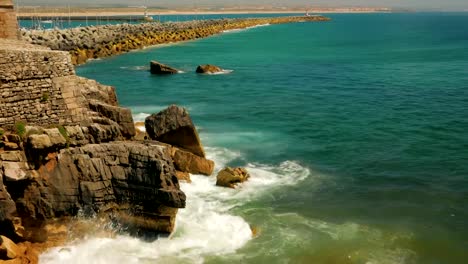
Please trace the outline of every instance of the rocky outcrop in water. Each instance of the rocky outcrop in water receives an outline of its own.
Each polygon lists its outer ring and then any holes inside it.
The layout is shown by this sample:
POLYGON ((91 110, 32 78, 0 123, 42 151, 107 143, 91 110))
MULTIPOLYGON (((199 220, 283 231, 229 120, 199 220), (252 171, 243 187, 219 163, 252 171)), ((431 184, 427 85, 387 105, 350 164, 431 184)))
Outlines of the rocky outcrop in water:
POLYGON ((160 63, 156 61, 151 61, 150 64, 150 72, 153 74, 165 75, 166 74, 175 74, 179 72, 178 70, 174 68, 164 64, 160 63))
POLYGON ((199 65, 196 70, 196 73, 205 74, 209 74, 218 73, 223 71, 220 67, 213 65, 208 64, 204 65, 199 65))
POLYGON ((227 167, 222 170, 218 173, 217 178, 216 185, 225 187, 234 188, 236 187, 236 185, 245 181, 250 177, 249 173, 243 168, 233 168, 227 167))
POLYGON ((146 132, 151 139, 166 143, 172 145, 171 155, 177 170, 184 173, 211 175, 214 169, 214 162, 205 158, 205 153, 197 131, 187 110, 186 109, 175 105, 171 105, 166 109, 156 114, 154 114, 146 118, 145 123, 146 132))
POLYGON ((329 18, 318 16, 303 17, 302 15, 295 17, 246 18, 231 19, 203 20, 172 23, 148 23, 93 26, 58 30, 23 30, 21 33, 23 40, 27 41, 31 43, 49 47, 54 50, 69 51, 72 56, 72 61, 75 65, 84 63, 89 59, 106 57, 153 45, 196 39, 205 37, 220 33, 227 30, 240 29, 265 24, 278 24, 283 23, 329 21, 329 18))
POLYGON ((163 142, 186 150, 200 157, 206 157, 196 129, 188 112, 185 108, 174 105, 172 105, 164 110, 156 114, 151 115, 145 119, 145 125, 146 131, 151 139, 163 142))

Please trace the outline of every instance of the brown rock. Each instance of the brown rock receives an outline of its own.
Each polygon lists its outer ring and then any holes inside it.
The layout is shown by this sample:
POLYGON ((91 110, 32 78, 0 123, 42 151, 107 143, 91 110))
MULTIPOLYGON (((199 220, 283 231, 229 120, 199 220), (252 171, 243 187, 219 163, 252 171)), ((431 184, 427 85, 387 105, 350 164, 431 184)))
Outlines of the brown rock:
POLYGON ((14 259, 21 255, 20 248, 12 241, 8 238, 4 236, 0 236, 0 260, 5 260, 14 259))
POLYGON ((225 187, 234 188, 236 187, 236 184, 241 183, 247 180, 250 176, 246 169, 242 168, 234 168, 226 167, 226 168, 220 171, 217 176, 217 180, 216 185, 225 187))
POLYGON ((145 123, 146 132, 147 132, 150 138, 161 142, 170 144, 174 146, 179 147, 201 157, 205 157, 205 153, 197 132, 188 112, 186 109, 175 105, 171 105, 166 109, 156 114, 154 114, 146 118, 145 123))
POLYGON ((214 162, 210 160, 201 157, 180 149, 175 149, 173 157, 173 161, 175 166, 178 171, 185 172, 195 174, 201 174, 209 176, 213 173, 214 167, 214 162))
POLYGON ((191 175, 187 172, 176 171, 176 177, 177 177, 179 181, 184 181, 188 183, 191 183, 192 182, 190 176, 191 175))
POLYGON ((196 70, 196 73, 207 74, 215 73, 224 71, 219 67, 214 65, 207 64, 205 65, 199 65, 196 70))
POLYGON ((150 72, 153 74, 175 74, 179 72, 178 70, 167 65, 160 63, 156 61, 151 61, 150 64, 150 72))
POLYGON ((124 108, 103 103, 99 102, 91 102, 89 105, 90 109, 111 120, 115 122, 119 125, 120 131, 123 136, 127 138, 132 138, 135 134, 135 127, 132 115, 130 109, 124 108))
POLYGON ((28 145, 33 149, 46 149, 52 147, 53 145, 49 136, 45 134, 40 134, 42 135, 33 134, 35 135, 30 135, 28 138, 28 145))
POLYGON ((19 147, 17 143, 11 142, 5 142, 4 145, 5 150, 15 150, 19 149, 19 147))

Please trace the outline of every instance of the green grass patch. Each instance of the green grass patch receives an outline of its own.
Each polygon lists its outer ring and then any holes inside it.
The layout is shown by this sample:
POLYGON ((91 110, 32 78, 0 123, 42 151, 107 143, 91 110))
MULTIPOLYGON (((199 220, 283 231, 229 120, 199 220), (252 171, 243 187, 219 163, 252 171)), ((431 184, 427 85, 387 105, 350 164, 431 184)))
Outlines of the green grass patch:
POLYGON ((42 95, 41 99, 40 100, 41 103, 44 103, 48 101, 49 100, 49 96, 50 96, 49 92, 44 92, 42 95))
POLYGON ((22 138, 24 138, 26 131, 26 124, 24 122, 20 121, 15 123, 15 130, 16 134, 20 136, 22 138))

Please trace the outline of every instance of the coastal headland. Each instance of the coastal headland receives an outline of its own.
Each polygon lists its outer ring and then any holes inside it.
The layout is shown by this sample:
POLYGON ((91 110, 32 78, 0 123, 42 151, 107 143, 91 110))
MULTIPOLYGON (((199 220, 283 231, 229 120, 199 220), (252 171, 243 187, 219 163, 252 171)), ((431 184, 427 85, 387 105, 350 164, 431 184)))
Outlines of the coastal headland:
MULTIPOLYGON (((207 158, 196 129, 186 109, 173 105, 159 113, 155 113, 145 120, 146 135, 137 132, 130 109, 119 106, 114 88, 76 75, 74 65, 84 63, 89 59, 105 57, 152 45, 202 38, 228 30, 245 28, 266 24, 327 21, 327 17, 313 16, 214 20, 173 23, 151 23, 112 25, 44 31, 22 31, 20 37, 16 34, 18 26, 10 8, 8 16, 0 16, 10 30, 1 33, 0 41, 0 259, 17 263, 37 263, 40 252, 91 232, 111 236, 116 232, 122 231, 147 239, 154 239, 160 234, 168 235, 173 232, 178 209, 186 207, 186 194, 180 189, 179 181, 190 181, 190 174, 213 175, 215 163, 207 158), (80 224, 83 219, 92 219, 89 225, 80 224)), ((225 178, 226 185, 233 186, 237 179, 225 178)), ((226 175, 247 178, 239 169, 237 174, 226 175)), ((12 1, 5 1, 8 7, 12 7, 12 1)))
POLYGON ((57 30, 21 30, 21 38, 25 41, 39 45, 46 46, 54 50, 68 51, 71 55, 73 64, 76 65, 84 63, 89 59, 93 59, 106 57, 153 45, 178 42, 202 38, 221 33, 227 30, 242 29, 260 25, 302 22, 319 22, 331 20, 323 16, 287 16, 285 17, 250 18, 207 20, 167 23, 151 23, 129 24, 107 25, 95 26, 57 30))

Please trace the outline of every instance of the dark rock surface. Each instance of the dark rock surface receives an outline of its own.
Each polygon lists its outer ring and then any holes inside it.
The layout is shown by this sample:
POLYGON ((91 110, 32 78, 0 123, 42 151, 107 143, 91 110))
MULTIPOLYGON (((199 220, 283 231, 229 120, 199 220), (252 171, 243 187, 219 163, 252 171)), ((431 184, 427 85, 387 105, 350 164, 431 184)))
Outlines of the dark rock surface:
POLYGON ((199 65, 196 70, 196 73, 205 74, 211 74, 221 72, 224 70, 219 67, 214 65, 206 64, 204 65, 199 65))
POLYGON ((171 105, 166 109, 156 114, 153 114, 145 119, 145 124, 146 132, 151 139, 166 143, 188 151, 196 155, 205 158, 205 153, 196 129, 188 112, 186 109, 175 105, 171 105))
MULTIPOLYGON (((0 211, 3 221, 13 221, 13 215, 18 215, 23 221, 23 225, 29 233, 25 239, 33 241, 40 241, 44 239, 38 230, 47 220, 65 216, 74 216, 81 210, 88 213, 106 211, 121 218, 125 215, 127 219, 138 217, 144 218, 146 222, 142 227, 135 223, 131 223, 133 228, 163 228, 149 231, 171 233, 174 227, 176 209, 185 207, 185 194, 180 190, 169 147, 160 145, 156 143, 124 142, 110 142, 112 143, 90 144, 75 148, 63 149, 56 155, 47 155, 34 170, 27 168, 17 169, 25 175, 33 174, 34 176, 8 183, 8 190, 16 202, 16 206, 5 191, 1 192, 0 211), (162 212, 167 214, 162 217, 162 212)), ((3 154, 1 162, 5 163, 7 158, 3 154)), ((20 162, 24 162, 25 157, 19 157, 20 162)), ((15 156, 14 152, 8 155, 15 156)))
POLYGON ((160 63, 156 61, 151 61, 150 64, 150 72, 153 74, 162 74, 160 75, 169 74, 175 74, 179 72, 178 70, 174 68, 164 64, 160 63))

